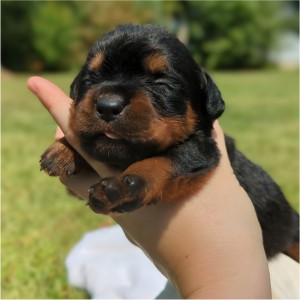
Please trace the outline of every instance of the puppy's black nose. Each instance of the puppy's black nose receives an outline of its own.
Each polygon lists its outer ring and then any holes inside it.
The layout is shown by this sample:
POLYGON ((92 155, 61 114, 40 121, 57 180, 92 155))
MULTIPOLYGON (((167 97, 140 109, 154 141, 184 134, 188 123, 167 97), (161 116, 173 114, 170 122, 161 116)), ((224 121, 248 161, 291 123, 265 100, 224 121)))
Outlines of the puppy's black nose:
POLYGON ((106 97, 99 99, 96 103, 96 110, 99 117, 104 120, 108 122, 114 120, 123 110, 125 106, 125 101, 121 98, 106 97))

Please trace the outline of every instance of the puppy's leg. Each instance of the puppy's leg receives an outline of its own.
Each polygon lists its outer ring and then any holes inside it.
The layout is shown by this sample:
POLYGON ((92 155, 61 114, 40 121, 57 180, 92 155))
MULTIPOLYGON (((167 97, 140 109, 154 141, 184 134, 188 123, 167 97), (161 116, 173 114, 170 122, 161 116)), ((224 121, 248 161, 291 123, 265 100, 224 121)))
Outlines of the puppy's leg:
POLYGON ((83 163, 83 160, 72 147, 68 143, 65 138, 61 138, 49 147, 43 154, 40 161, 41 170, 43 170, 51 176, 70 176, 78 172, 80 167, 83 163))
POLYGON ((167 201, 171 201, 187 195, 186 190, 195 190, 199 185, 199 178, 206 174, 216 166, 219 160, 219 152, 215 143, 212 139, 199 134, 194 136, 184 143, 170 150, 163 156, 152 157, 135 163, 128 167, 123 173, 118 176, 104 179, 95 185, 90 190, 90 195, 89 206, 96 212, 106 214, 112 212, 128 212, 136 209, 141 206, 153 203, 160 200, 167 201))

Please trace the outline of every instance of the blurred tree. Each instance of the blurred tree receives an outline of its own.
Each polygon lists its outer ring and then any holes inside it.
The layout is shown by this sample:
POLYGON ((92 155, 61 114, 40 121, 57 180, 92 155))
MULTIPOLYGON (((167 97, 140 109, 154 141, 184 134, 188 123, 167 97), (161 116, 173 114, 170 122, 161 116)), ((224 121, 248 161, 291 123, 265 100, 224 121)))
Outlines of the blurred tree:
POLYGON ((269 51, 274 43, 274 38, 278 31, 281 25, 279 15, 283 2, 239 1, 179 1, 177 2, 166 2, 164 8, 166 12, 173 14, 173 28, 176 31, 181 28, 182 24, 188 24, 188 46, 197 61, 209 69, 242 68, 249 68, 260 67, 266 64, 269 51))
POLYGON ((88 50, 101 36, 121 24, 132 23, 148 23, 152 21, 154 17, 154 13, 150 4, 150 7, 144 6, 145 2, 141 1, 141 3, 133 1, 88 1, 86 2, 80 1, 75 3, 81 13, 81 24, 78 28, 78 34, 82 48, 79 52, 81 55, 80 61, 84 59, 88 50))
POLYGON ((291 19, 291 13, 283 13, 281 8, 288 4, 296 10, 300 8, 292 1, 182 1, 2 1, 2 22, 1 26, 2 38, 2 65, 13 70, 22 71, 66 70, 81 65, 90 47, 101 35, 122 23, 144 23, 155 22, 164 25, 176 33, 188 46, 196 60, 207 68, 250 68, 263 66, 274 41, 274 37, 280 27, 296 28, 299 24, 299 20, 291 19))
POLYGON ((58 2, 52 1, 4 1, 2 4, 2 9, 1 13, 2 17, 1 31, 2 35, 2 42, 1 46, 2 52, 2 64, 6 67, 13 70, 20 71, 30 70, 31 71, 54 70, 63 70, 69 67, 72 60, 70 54, 71 47, 74 40, 74 29, 78 23, 76 7, 72 1, 62 1, 58 2))
POLYGON ((75 31, 78 24, 78 10, 73 1, 63 1, 59 2, 55 1, 47 1, 40 5, 35 10, 34 18, 31 18, 32 29, 31 33, 33 37, 32 42, 35 50, 37 54, 33 63, 32 67, 38 70, 64 70, 69 68, 72 64, 72 47, 76 41, 76 36, 75 31))
POLYGON ((281 12, 281 17, 283 22, 283 28, 285 28, 290 31, 295 33, 295 34, 299 35, 299 1, 292 0, 288 0, 285 4, 284 8, 281 12))
POLYGON ((153 18, 154 12, 150 9, 145 9, 137 4, 133 1, 6 1, 2 3, 2 46, 2 64, 8 68, 17 71, 42 71, 46 70, 50 71, 65 70, 82 64, 87 52, 91 46, 99 37, 119 24, 124 23, 141 23, 150 22, 153 18))
POLYGON ((36 2, 32 2, 30 8, 26 2, 9 2, 3 1, 1 4, 1 37, 2 41, 1 45, 2 63, 5 66, 14 70, 23 70, 29 67, 32 59, 36 54, 32 42, 31 36, 32 32, 31 19, 32 15, 39 4, 36 2))

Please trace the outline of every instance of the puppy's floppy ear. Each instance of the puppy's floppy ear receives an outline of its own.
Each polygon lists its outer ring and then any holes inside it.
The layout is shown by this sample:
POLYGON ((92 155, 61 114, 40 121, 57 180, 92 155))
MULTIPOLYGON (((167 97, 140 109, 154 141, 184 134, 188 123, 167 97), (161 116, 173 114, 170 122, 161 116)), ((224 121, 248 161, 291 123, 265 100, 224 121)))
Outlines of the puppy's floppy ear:
POLYGON ((207 113, 211 120, 214 120, 221 116, 224 111, 225 107, 225 103, 218 88, 212 79, 207 73, 206 71, 202 70, 200 71, 202 71, 200 75, 201 77, 201 87, 204 92, 206 96, 206 109, 207 113))

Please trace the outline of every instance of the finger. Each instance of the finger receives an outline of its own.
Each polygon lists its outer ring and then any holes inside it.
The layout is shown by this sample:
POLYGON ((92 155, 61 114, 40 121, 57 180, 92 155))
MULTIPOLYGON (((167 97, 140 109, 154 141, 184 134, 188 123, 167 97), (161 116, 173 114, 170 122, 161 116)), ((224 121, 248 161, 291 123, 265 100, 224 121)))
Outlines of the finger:
POLYGON ((68 130, 68 123, 69 109, 72 102, 72 99, 67 96, 64 92, 55 85, 49 81, 43 78, 39 77, 32 77, 28 79, 27 85, 31 92, 32 92, 38 97, 41 102, 49 112, 64 133, 68 130))
POLYGON ((96 172, 92 172, 91 170, 82 170, 77 174, 71 177, 60 177, 60 181, 69 189, 76 194, 82 199, 88 200, 88 194, 89 195, 88 191, 91 187, 91 186, 100 181, 101 178, 99 176, 96 172))
POLYGON ((225 140, 224 134, 222 129, 220 126, 219 122, 216 120, 213 125, 212 136, 216 142, 221 152, 221 154, 227 157, 227 152, 225 140))
POLYGON ((63 91, 51 82, 43 78, 35 76, 30 78, 27 83, 29 89, 38 97, 41 102, 51 115, 57 124, 60 129, 56 134, 61 135, 65 135, 74 148, 79 149, 77 141, 75 135, 69 132, 68 128, 69 120, 69 109, 72 102, 72 99, 67 96, 63 91))
MULTIPOLYGON (((77 136, 70 130, 68 130, 69 118, 69 109, 72 102, 72 99, 67 96, 64 92, 55 85, 49 81, 43 78, 39 77, 31 77, 27 83, 29 89, 39 98, 41 102, 49 112, 56 122, 68 141, 87 162, 100 174, 116 174, 116 171, 111 171, 106 165, 102 163, 97 161, 89 156, 81 149, 79 141, 77 136)), ((57 134, 62 134, 59 130, 57 134)))
POLYGON ((68 129, 69 119, 69 109, 72 102, 72 99, 67 96, 64 92, 55 85, 49 81, 43 78, 39 77, 30 77, 27 83, 28 87, 39 99, 44 106, 48 111, 58 125, 58 129, 56 133, 59 136, 65 136, 70 144, 75 148, 79 148, 79 143, 77 137, 68 129))
POLYGON ((56 131, 55 136, 55 140, 58 140, 64 137, 64 133, 63 132, 59 126, 58 125, 56 131))

